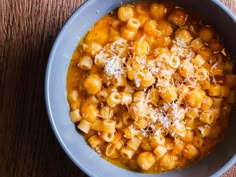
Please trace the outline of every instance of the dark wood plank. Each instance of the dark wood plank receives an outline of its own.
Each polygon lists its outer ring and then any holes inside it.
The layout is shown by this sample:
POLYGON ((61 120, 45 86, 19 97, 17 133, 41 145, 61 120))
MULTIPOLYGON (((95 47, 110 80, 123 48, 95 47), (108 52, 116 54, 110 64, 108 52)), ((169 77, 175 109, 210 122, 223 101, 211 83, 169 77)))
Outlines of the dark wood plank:
MULTIPOLYGON (((65 21, 72 13, 85 0, 0 0, 0 177, 43 177, 47 176, 52 177, 87 177, 84 173, 71 162, 62 149, 56 139, 52 131, 45 108, 44 97, 44 84, 45 70, 49 53, 57 34, 65 21)), ((236 13, 236 0, 221 0, 227 5, 236 13)), ((223 176, 231 177, 236 176, 236 164, 223 176)))
POLYGON ((48 176, 52 177, 77 176, 86 176, 73 164, 60 147, 52 131, 45 108, 44 99, 44 85, 45 69, 49 53, 56 36, 63 23, 71 14, 83 1, 79 0, 56 1, 52 0, 35 0, 31 1, 19 0, 4 0, 0 2, 1 20, 1 31, 0 44, 1 48, 0 71, 0 119, 0 176, 23 177, 33 176, 35 177, 48 176))
POLYGON ((236 1, 234 0, 219 0, 226 5, 228 7, 229 7, 230 10, 235 14, 236 14, 236 1))

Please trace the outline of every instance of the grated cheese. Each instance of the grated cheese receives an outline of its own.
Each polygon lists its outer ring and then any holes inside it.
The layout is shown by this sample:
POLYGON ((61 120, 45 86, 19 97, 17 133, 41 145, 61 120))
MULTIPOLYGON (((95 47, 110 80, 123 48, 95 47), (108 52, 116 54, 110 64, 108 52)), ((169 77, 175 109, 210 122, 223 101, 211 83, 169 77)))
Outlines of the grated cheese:
POLYGON ((116 56, 112 56, 112 57, 108 59, 107 63, 105 65, 104 70, 108 76, 112 76, 116 78, 120 78, 118 77, 125 73, 124 70, 122 62, 122 59, 120 57, 116 56))
MULTIPOLYGON (((134 79, 133 81, 136 87, 139 88, 141 84, 141 78, 147 79, 145 74, 141 71, 147 70, 149 73, 157 78, 155 83, 152 87, 157 87, 159 92, 165 93, 170 87, 177 87, 188 88, 192 89, 200 87, 198 81, 197 76, 195 72, 199 67, 193 65, 193 72, 183 77, 176 71, 180 65, 176 68, 172 68, 168 65, 174 57, 178 57, 181 61, 184 56, 184 62, 188 62, 192 64, 191 59, 195 56, 194 52, 190 48, 190 47, 180 41, 177 40, 173 42, 173 45, 170 50, 157 48, 153 50, 153 58, 149 59, 145 58, 145 56, 139 57, 140 56, 130 55, 122 58, 122 50, 125 48, 129 50, 133 50, 132 43, 128 44, 125 40, 119 40, 111 43, 109 50, 109 54, 107 54, 102 50, 95 58, 95 63, 97 58, 103 58, 106 62, 104 68, 106 74, 111 77, 117 78, 126 73, 127 70, 131 70, 136 67, 137 68, 141 68, 137 71, 134 71, 134 79), (117 50, 121 50, 121 52, 117 52, 117 50), (126 59, 128 62, 126 63, 126 59)), ((185 113, 187 112, 188 108, 183 108, 179 106, 176 102, 168 103, 164 103, 161 105, 152 105, 150 100, 150 96, 148 88, 144 88, 145 93, 147 91, 146 97, 141 100, 132 108, 135 113, 140 117, 145 118, 148 122, 148 126, 142 129, 136 130, 132 123, 130 126, 130 129, 132 136, 139 130, 143 136, 146 137, 154 135, 166 134, 170 133, 175 137, 175 133, 169 128, 173 126, 180 130, 184 128, 183 123, 181 120, 185 113), (155 125, 157 122, 162 128, 156 128, 155 125), (169 109, 172 112, 168 112, 169 109)), ((184 89, 179 92, 179 99, 183 99, 186 93, 190 89, 184 89)), ((217 62, 210 68, 213 69, 217 67, 217 62)), ((146 36, 144 35, 139 39, 140 41, 144 40, 146 36)), ((212 76, 212 82, 216 84, 216 79, 212 76)), ((130 110, 130 105, 126 105, 127 109, 130 110)), ((206 78, 209 80, 209 73, 206 78)))

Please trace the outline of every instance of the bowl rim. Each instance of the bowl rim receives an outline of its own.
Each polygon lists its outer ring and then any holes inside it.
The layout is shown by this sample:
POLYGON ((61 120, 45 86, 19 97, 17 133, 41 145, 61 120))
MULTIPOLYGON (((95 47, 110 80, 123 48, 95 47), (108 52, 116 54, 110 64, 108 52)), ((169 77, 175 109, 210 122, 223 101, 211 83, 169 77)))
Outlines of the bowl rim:
POLYGON ((55 40, 53 44, 48 58, 48 62, 46 67, 45 78, 44 97, 45 95, 46 108, 48 115, 49 120, 55 136, 63 150, 74 164, 77 167, 83 172, 87 175, 92 177, 94 176, 90 170, 89 170, 80 163, 73 155, 68 149, 65 144, 57 128, 56 124, 54 120, 55 118, 53 117, 50 99, 49 83, 50 79, 50 73, 52 65, 54 59, 55 51, 57 48, 65 32, 69 27, 81 10, 86 8, 89 4, 89 0, 85 0, 80 6, 75 9, 72 13, 65 21, 62 25, 62 26, 55 38, 55 40))
MULTIPOLYGON (((54 60, 55 51, 59 44, 64 34, 68 29, 70 25, 76 18, 80 11, 84 9, 88 6, 95 0, 85 0, 80 6, 75 9, 73 13, 69 16, 62 26, 57 35, 54 42, 49 55, 45 74, 45 81, 44 94, 45 98, 46 108, 48 115, 49 120, 54 133, 60 145, 64 151, 78 168, 80 169, 89 176, 94 176, 94 174, 76 159, 66 146, 57 128, 57 126, 54 120, 55 118, 53 117, 50 99, 50 90, 49 86, 50 76, 51 67, 54 60)), ((210 176, 215 177, 216 177, 220 176, 230 168, 230 167, 236 163, 236 152, 221 168, 216 171, 210 176)), ((224 4, 219 0, 210 0, 215 4, 227 14, 234 22, 236 25, 236 15, 224 4)))
POLYGON ((210 0, 212 1, 219 7, 228 15, 230 16, 232 20, 236 23, 236 16, 224 3, 219 0, 210 0))

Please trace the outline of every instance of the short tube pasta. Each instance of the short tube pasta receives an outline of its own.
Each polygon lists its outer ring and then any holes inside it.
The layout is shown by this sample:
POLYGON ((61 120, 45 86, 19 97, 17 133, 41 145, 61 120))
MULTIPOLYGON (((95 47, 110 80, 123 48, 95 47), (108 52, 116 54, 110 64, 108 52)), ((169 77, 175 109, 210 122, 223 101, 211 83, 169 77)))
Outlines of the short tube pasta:
POLYGON ((206 96, 202 102, 201 105, 201 110, 206 111, 206 110, 210 110, 213 104, 213 101, 211 97, 206 96))
POLYGON ((123 136, 123 133, 120 131, 116 131, 116 132, 112 141, 113 144, 114 142, 114 144, 120 141, 123 136))
POLYGON ((113 110, 109 107, 107 106, 105 106, 101 108, 100 113, 101 118, 106 119, 111 119, 112 118, 114 114, 113 110))
POLYGON ((166 91, 162 91, 159 93, 162 99, 167 102, 171 102, 177 99, 178 95, 175 87, 169 87, 171 88, 166 88, 166 91))
POLYGON ((108 132, 101 132, 100 137, 102 139, 107 142, 112 142, 114 138, 114 132, 106 133, 108 132))
POLYGON ((103 131, 103 121, 99 119, 97 119, 92 123, 91 128, 92 129, 96 131, 103 131))
POLYGON ((113 81, 115 86, 118 87, 122 86, 126 86, 127 85, 127 81, 125 76, 120 76, 118 77, 113 81))
POLYGON ((103 131, 107 133, 111 133, 115 132, 115 130, 116 122, 113 120, 103 120, 103 131))
POLYGON ((112 156, 116 151, 116 145, 112 143, 109 143, 106 148, 105 154, 108 156, 112 156))
POLYGON ((85 133, 88 133, 91 127, 91 123, 83 119, 84 120, 81 120, 77 127, 77 128, 85 133))
POLYGON ((221 86, 219 85, 212 85, 208 90, 208 95, 211 96, 220 96, 221 94, 221 86))
POLYGON ((133 137, 133 131, 132 127, 127 127, 123 129, 124 137, 128 139, 132 139, 133 137))
POLYGON ((80 107, 81 100, 78 98, 78 92, 75 90, 73 90, 69 92, 67 97, 68 101, 70 104, 70 108, 73 110, 80 107))
POLYGON ((127 145, 131 148, 136 151, 139 147, 141 143, 141 139, 140 141, 139 139, 135 137, 131 139, 127 142, 127 145))
POLYGON ((200 132, 200 135, 204 138, 208 136, 209 136, 210 132, 210 127, 208 126, 199 126, 198 128, 200 132))
POLYGON ((133 121, 130 115, 126 112, 125 111, 122 115, 122 121, 125 126, 130 125, 131 122, 133 121))
POLYGON ((123 120, 120 118, 116 120, 116 128, 117 130, 120 129, 124 128, 123 120))
POLYGON ((107 103, 110 107, 114 107, 119 104, 120 104, 121 100, 121 98, 120 93, 116 92, 112 92, 107 99, 107 103))
POLYGON ((121 35, 124 39, 129 40, 134 40, 136 35, 136 31, 128 29, 127 27, 123 27, 122 29, 121 27, 121 35))
POLYGON ((179 67, 180 63, 180 59, 179 58, 174 56, 175 57, 170 58, 170 60, 168 60, 168 62, 169 66, 175 69, 177 69, 179 67))
POLYGON ((122 156, 127 159, 131 159, 133 156, 135 151, 129 147, 127 146, 125 147, 123 147, 120 151, 121 156, 122 156))
POLYGON ((141 25, 141 22, 136 18, 130 18, 127 23, 127 28, 132 31, 137 31, 141 25))
MULTIPOLYGON (((204 43, 203 42, 200 38, 198 38, 194 39, 191 43, 191 46, 193 50, 197 52, 199 50, 203 47, 204 47, 204 43)), ((199 64, 202 65, 202 62, 201 61, 204 61, 200 58, 198 58, 202 56, 198 55, 197 54, 197 58, 195 58, 196 61, 200 61, 201 62, 197 62, 197 65, 199 65, 199 64)))
POLYGON ((102 89, 99 93, 98 91, 97 98, 101 101, 106 101, 106 99, 107 99, 109 95, 108 90, 104 88, 105 89, 102 89))
POLYGON ((210 124, 214 123, 216 119, 215 113, 212 109, 211 111, 206 111, 201 113, 200 118, 201 121, 205 123, 210 124))
POLYGON ((203 145, 204 141, 201 137, 195 136, 197 137, 194 137, 193 141, 193 145, 198 148, 201 148, 203 145))
POLYGON ((167 151, 167 149, 161 145, 157 146, 154 150, 154 154, 158 157, 156 158, 161 158, 167 151))
POLYGON ((164 145, 165 141, 165 140, 164 136, 153 136, 151 139, 150 144, 153 148, 157 147, 159 145, 164 145))
POLYGON ((203 81, 208 79, 209 77, 209 75, 207 69, 203 68, 198 68, 200 69, 196 70, 196 72, 195 72, 199 81, 203 81))
POLYGON ((128 105, 132 103, 132 95, 130 93, 122 92, 120 93, 121 99, 121 103, 120 101, 121 105, 128 105))
POLYGON ((150 46, 148 42, 144 40, 137 40, 133 43, 134 49, 135 56, 136 55, 142 57, 143 55, 147 55, 148 54, 150 50, 150 46))
POLYGON ((96 135, 91 136, 88 140, 88 144, 93 148, 95 148, 104 142, 96 135))
POLYGON ((70 112, 70 117, 71 121, 75 123, 76 122, 80 121, 81 119, 81 117, 79 109, 77 109, 70 112))

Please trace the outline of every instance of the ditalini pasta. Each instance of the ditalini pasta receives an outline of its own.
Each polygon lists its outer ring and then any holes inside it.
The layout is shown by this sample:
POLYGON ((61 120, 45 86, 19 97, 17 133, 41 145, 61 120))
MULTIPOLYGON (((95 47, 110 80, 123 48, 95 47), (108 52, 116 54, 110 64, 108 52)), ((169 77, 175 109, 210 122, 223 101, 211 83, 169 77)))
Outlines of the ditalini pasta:
POLYGON ((205 157, 223 137, 228 126, 232 105, 236 100, 236 76, 233 72, 233 63, 226 50, 221 39, 212 26, 193 13, 173 3, 153 1, 124 5, 104 16, 89 30, 74 52, 68 71, 67 86, 68 101, 70 106, 70 116, 71 120, 82 134, 89 145, 100 155, 107 160, 119 166, 127 169, 141 172, 156 173, 183 168, 192 163, 205 157))

